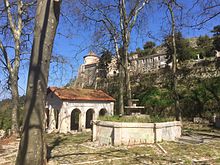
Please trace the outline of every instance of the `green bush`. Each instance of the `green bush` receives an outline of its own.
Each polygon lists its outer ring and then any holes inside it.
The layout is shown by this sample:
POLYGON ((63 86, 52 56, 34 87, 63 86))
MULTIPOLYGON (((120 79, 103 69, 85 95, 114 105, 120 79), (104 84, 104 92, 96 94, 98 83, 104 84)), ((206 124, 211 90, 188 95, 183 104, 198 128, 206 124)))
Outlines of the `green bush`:
MULTIPOLYGON (((0 102, 0 129, 7 130, 11 128, 11 117, 12 107, 12 103, 11 99, 6 99, 1 101, 0 102)), ((19 115, 19 126, 21 126, 23 119, 23 114, 24 110, 23 112, 24 100, 24 96, 22 96, 21 98, 20 96, 19 112, 18 111, 19 115)))
POLYGON ((164 88, 161 88, 151 87, 142 92, 138 97, 140 101, 141 105, 143 105, 147 108, 147 112, 149 115, 153 115, 153 116, 157 115, 162 116, 166 116, 166 110, 169 110, 171 106, 172 108, 173 103, 173 99, 171 97, 171 92, 164 88))
POLYGON ((7 130, 11 128, 11 104, 9 99, 7 99, 0 102, 0 129, 7 130))
POLYGON ((123 117, 115 116, 101 116, 97 119, 104 121, 119 122, 128 122, 137 123, 135 122, 140 123, 148 123, 161 122, 174 121, 174 118, 165 118, 157 116, 155 116, 149 117, 148 115, 140 116, 132 115, 134 116, 121 116, 123 117))
POLYGON ((7 130, 11 128, 11 111, 12 110, 8 109, 4 111, 0 111, 0 129, 7 130))

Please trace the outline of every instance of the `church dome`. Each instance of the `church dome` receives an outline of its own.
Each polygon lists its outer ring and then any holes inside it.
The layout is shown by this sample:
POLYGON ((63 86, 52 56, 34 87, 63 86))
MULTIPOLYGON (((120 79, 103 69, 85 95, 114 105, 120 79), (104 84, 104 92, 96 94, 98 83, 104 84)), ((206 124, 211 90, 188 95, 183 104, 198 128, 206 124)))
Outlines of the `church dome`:
POLYGON ((84 57, 84 61, 85 65, 98 63, 99 61, 99 57, 92 51, 91 51, 85 56, 84 57))

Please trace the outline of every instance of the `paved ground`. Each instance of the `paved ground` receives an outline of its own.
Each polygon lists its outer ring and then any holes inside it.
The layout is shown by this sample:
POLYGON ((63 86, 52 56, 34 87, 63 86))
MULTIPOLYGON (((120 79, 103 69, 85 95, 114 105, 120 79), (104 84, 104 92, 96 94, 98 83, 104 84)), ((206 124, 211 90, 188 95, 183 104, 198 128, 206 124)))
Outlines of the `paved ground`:
POLYGON ((103 164, 108 165, 112 164, 119 165, 141 164, 145 165, 158 164, 165 164, 163 165, 172 164, 196 164, 220 164, 220 139, 207 136, 202 137, 198 135, 198 138, 206 139, 206 141, 202 143, 196 143, 190 141, 170 142, 163 142, 158 145, 152 144, 135 146, 131 147, 123 146, 125 147, 110 147, 106 146, 100 147, 88 141, 89 141, 90 135, 88 134, 83 134, 79 135, 74 135, 70 138, 64 135, 59 135, 58 137, 54 138, 57 139, 55 143, 50 140, 49 144, 58 144, 57 146, 53 145, 50 155, 50 159, 51 164, 90 164, 99 165, 103 164), (78 139, 83 136, 83 139, 78 139))
MULTIPOLYGON (((71 134, 66 135, 62 134, 51 134, 47 135, 49 165, 73 165, 91 165, 131 165, 129 164, 136 165, 158 165, 156 164, 173 165, 185 164, 192 165, 190 164, 199 165, 220 165, 220 135, 219 131, 209 130, 194 130, 188 129, 184 131, 184 137, 178 141, 174 142, 163 142, 158 145, 155 144, 141 145, 130 147, 126 146, 120 147, 103 146, 101 147, 94 143, 90 142, 91 137, 90 133, 83 133, 71 135, 71 134)), ((14 164, 15 159, 19 141, 15 139, 0 140, 0 165, 7 165, 14 164)))

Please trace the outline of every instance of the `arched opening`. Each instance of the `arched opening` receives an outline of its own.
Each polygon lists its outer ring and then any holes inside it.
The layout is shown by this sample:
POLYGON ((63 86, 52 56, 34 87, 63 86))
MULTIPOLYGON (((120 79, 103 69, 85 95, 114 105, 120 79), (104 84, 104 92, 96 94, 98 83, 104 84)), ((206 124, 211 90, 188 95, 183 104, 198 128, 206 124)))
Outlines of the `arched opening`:
POLYGON ((92 126, 91 122, 94 118, 94 114, 95 114, 93 109, 89 109, 88 111, 87 109, 86 116, 86 129, 91 128, 92 128, 92 126))
POLYGON ((54 109, 54 114, 55 124, 55 128, 58 129, 59 125, 59 110, 54 109))
POLYGON ((102 108, 99 112, 99 116, 105 116, 107 114, 107 110, 103 108, 103 110, 102 108))
POLYGON ((79 130, 80 118, 80 113, 81 113, 79 109, 74 109, 71 113, 71 130, 79 130))
POLYGON ((49 120, 50 122, 49 113, 49 108, 46 108, 45 111, 46 119, 45 123, 46 121, 45 125, 46 123, 46 128, 49 128, 49 120))

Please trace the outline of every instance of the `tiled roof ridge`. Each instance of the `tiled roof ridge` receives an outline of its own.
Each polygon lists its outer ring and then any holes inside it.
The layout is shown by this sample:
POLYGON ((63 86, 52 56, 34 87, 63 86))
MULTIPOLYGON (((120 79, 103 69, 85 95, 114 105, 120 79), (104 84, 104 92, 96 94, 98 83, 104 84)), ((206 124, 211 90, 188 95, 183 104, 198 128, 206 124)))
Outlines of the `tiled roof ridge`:
POLYGON ((62 100, 78 100, 101 101, 115 101, 115 99, 110 96, 106 93, 99 89, 98 90, 94 89, 75 88, 69 87, 60 87, 62 88, 54 87, 48 87, 48 89, 52 92, 58 97, 62 100), (86 91, 86 95, 85 93, 86 91))

